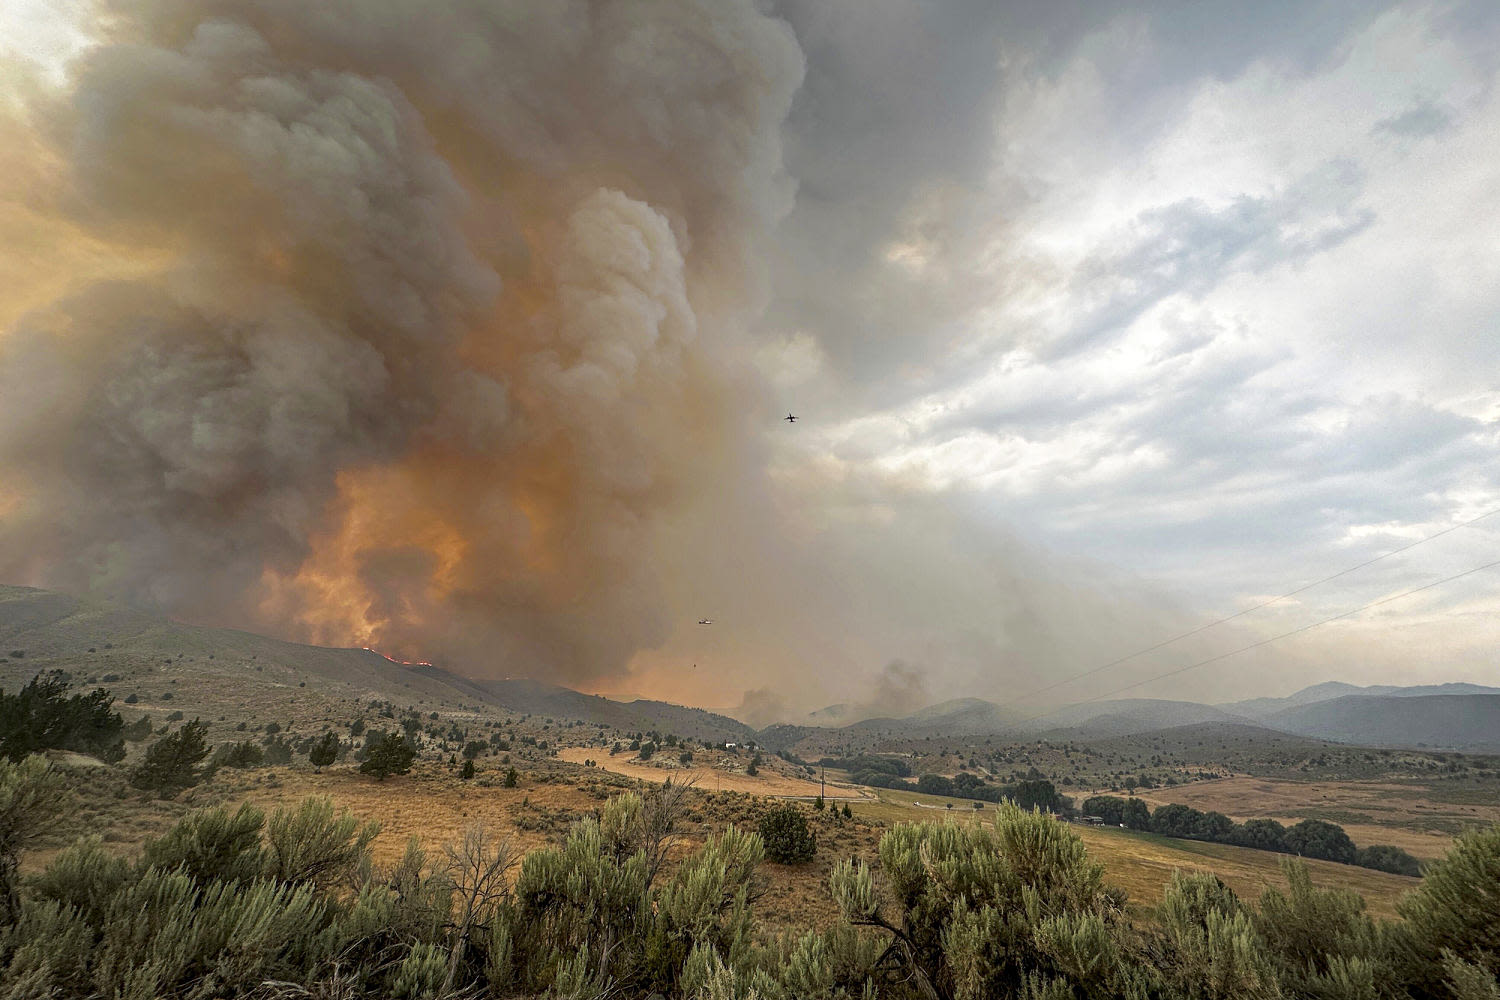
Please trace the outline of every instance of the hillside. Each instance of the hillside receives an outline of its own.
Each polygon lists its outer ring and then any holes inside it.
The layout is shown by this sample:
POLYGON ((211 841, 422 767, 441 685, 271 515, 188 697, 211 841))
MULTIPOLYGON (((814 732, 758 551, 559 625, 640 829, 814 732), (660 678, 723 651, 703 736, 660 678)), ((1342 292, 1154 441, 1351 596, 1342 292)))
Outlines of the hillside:
POLYGON ((1057 710, 1027 723, 1027 729, 1038 732, 1069 730, 1085 736, 1118 736, 1209 723, 1244 724, 1251 720, 1212 706, 1191 702, 1154 699, 1122 699, 1120 700, 1077 704, 1057 710))
POLYGON ((1375 685, 1361 687, 1341 682, 1327 682, 1301 689, 1289 696, 1277 698, 1265 697, 1218 705, 1217 707, 1231 713, 1255 719, 1263 719, 1275 713, 1298 706, 1315 704, 1345 697, 1387 696, 1392 697, 1423 697, 1435 695, 1453 695, 1500 694, 1500 688, 1468 683, 1451 683, 1407 686, 1375 685))
POLYGON ((158 713, 181 711, 193 716, 281 720, 351 716, 370 701, 471 715, 483 708, 580 722, 625 731, 660 731, 706 740, 742 740, 754 732, 739 721, 702 710, 653 701, 619 702, 529 680, 472 680, 430 665, 407 666, 366 649, 318 647, 279 640, 238 630, 187 625, 120 604, 82 600, 55 592, 0 585, 0 686, 15 688, 43 670, 62 669, 85 683, 103 683, 140 711, 158 713))
POLYGON ((1267 716, 1262 724, 1281 730, 1312 737, 1371 746, 1422 746, 1435 748, 1489 751, 1500 750, 1500 694, 1472 694, 1468 695, 1430 695, 1417 697, 1356 695, 1285 709, 1267 716))

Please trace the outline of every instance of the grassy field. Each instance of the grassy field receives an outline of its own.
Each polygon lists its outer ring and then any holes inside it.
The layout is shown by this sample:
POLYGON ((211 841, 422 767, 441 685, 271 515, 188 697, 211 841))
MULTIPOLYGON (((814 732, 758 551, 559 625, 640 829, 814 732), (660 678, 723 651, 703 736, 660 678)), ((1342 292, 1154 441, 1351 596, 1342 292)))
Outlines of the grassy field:
MULTIPOLYGON (((1108 881, 1126 891, 1135 907, 1154 906, 1176 869, 1212 871, 1242 896, 1253 898, 1269 887, 1285 887, 1281 855, 1225 845, 1182 840, 1126 830, 1073 825, 1093 857, 1105 865, 1108 881)), ((855 817, 885 824, 949 818, 957 822, 980 822, 991 816, 993 805, 976 811, 970 801, 891 790, 880 790, 879 802, 853 805, 855 817)), ((1331 862, 1306 860, 1314 882, 1321 888, 1339 887, 1354 890, 1364 897, 1371 912, 1381 916, 1395 916, 1395 902, 1419 880, 1331 862)))
MULTIPOLYGON (((304 766, 224 772, 172 801, 153 800, 128 789, 118 768, 68 766, 75 820, 27 859, 27 870, 36 871, 78 832, 98 833, 117 848, 133 854, 191 808, 207 804, 251 802, 268 810, 314 795, 326 795, 361 818, 382 824, 374 852, 379 863, 394 863, 414 836, 433 859, 476 822, 525 851, 560 842, 573 822, 597 809, 610 795, 641 784, 628 777, 561 764, 523 772, 517 789, 502 788, 500 767, 483 762, 475 781, 461 781, 449 765, 424 763, 411 774, 378 782, 342 764, 317 773, 304 766)), ((837 917, 826 885, 837 861, 852 856, 876 863, 880 835, 895 822, 982 822, 991 818, 993 807, 975 811, 969 802, 882 789, 877 798, 851 801, 852 819, 831 807, 819 813, 804 803, 820 846, 814 862, 804 866, 762 865, 759 908, 769 927, 825 927, 837 917)), ((1211 870, 1240 894, 1254 899, 1268 886, 1285 886, 1280 855, 1118 830, 1073 826, 1093 856, 1105 865, 1108 881, 1128 893, 1133 911, 1144 913, 1156 904, 1175 869, 1211 870)), ((692 792, 672 856, 679 859, 729 823, 752 828, 775 799, 699 787, 692 792)), ((1360 893, 1374 914, 1393 917, 1396 901, 1416 880, 1328 862, 1308 861, 1314 882, 1321 887, 1344 887, 1360 893)))
POLYGON ((1328 781, 1298 781, 1244 777, 1235 777, 1174 788, 1139 791, 1138 796, 1153 807, 1174 802, 1205 811, 1216 810, 1238 821, 1254 818, 1271 818, 1289 824, 1310 817, 1340 824, 1360 846, 1379 843, 1397 846, 1424 860, 1443 856, 1451 844, 1454 835, 1467 827, 1500 822, 1500 803, 1492 794, 1467 802, 1444 801, 1442 790, 1415 783, 1328 781))

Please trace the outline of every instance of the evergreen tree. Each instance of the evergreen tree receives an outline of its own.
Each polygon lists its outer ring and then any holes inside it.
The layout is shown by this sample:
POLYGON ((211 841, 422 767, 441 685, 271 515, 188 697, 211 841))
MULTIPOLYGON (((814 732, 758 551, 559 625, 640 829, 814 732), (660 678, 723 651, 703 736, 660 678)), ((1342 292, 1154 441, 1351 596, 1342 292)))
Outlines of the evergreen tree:
POLYGON ((460 772, 460 776, 462 780, 471 780, 475 775, 475 766, 472 759, 466 759, 460 772))
POLYGON ((816 848, 815 840, 801 811, 794 805, 786 804, 769 809, 760 821, 759 830, 765 849, 766 857, 777 863, 791 865, 805 863, 813 858, 816 848))
POLYGON ((361 773, 373 774, 379 781, 392 774, 405 774, 409 772, 417 752, 402 734, 391 734, 381 736, 366 744, 367 755, 359 769, 361 773))
POLYGON ((510 767, 507 771, 503 783, 505 788, 514 788, 518 787, 519 779, 518 773, 515 767, 510 767))
POLYGON ((0 755, 12 761, 18 761, 30 754, 50 749, 70 750, 95 756, 112 763, 124 758, 124 722, 111 708, 113 695, 101 688, 89 694, 67 695, 68 679, 61 671, 53 671, 35 677, 14 695, 0 689, 0 755))
POLYGON ((196 783, 199 778, 198 766, 209 753, 206 741, 207 726, 196 718, 176 731, 161 738, 148 749, 144 759, 131 775, 131 783, 137 788, 154 791, 165 797, 171 797, 181 790, 196 783))
POLYGON ((336 734, 330 731, 324 734, 312 747, 309 752, 309 759, 316 769, 320 769, 331 764, 336 760, 340 747, 340 743, 336 734))

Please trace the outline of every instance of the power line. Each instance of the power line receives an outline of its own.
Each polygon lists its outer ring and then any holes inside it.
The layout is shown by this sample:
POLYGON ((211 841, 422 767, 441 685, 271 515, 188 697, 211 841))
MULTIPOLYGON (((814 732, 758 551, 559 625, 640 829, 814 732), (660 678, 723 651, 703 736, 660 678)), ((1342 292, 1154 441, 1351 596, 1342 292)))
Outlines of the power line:
POLYGON ((1033 698, 1168 646, 1300 594, 1458 530, 1500 513, 1500 508, 1495 508, 1466 521, 1460 522, 1387 552, 1230 615, 1204 624, 1161 641, 1155 644, 1074 675, 1062 679, 1013 699, 1009 703, 1013 705, 1033 698))
MULTIPOLYGON (((1496 560, 1415 588, 1374 601, 1349 611, 1343 612, 1211 657, 1156 675, 1078 702, 1084 704, 1103 700, 1163 679, 1184 673, 1341 619, 1351 617, 1375 607, 1398 600, 1489 569, 1500 567, 1500 560, 1496 560)), ((1045 711, 1016 721, 1021 722, 1032 721, 1050 713, 1045 711)))

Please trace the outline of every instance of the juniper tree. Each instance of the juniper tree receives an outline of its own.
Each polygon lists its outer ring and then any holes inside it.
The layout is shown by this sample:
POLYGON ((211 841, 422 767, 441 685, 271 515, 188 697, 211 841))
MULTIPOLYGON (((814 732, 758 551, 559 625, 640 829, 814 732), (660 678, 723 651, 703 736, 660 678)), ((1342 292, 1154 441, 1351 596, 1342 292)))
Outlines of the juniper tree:
POLYGON ((770 809, 763 816, 759 825, 760 835, 765 847, 766 856, 776 863, 790 865, 801 864, 811 860, 816 852, 816 842, 805 817, 795 805, 785 804, 770 809))
POLYGON ((206 743, 207 726, 196 718, 175 732, 164 736, 149 747, 142 762, 132 773, 130 781, 137 788, 154 791, 165 797, 171 797, 181 790, 196 783, 199 777, 198 766, 209 753, 206 743))
POLYGON ((29 754, 51 749, 65 749, 93 755, 112 763, 124 758, 124 724, 119 714, 111 710, 113 695, 101 688, 87 694, 68 695, 68 678, 60 670, 38 675, 13 695, 0 688, 0 755, 17 762, 29 754))
POLYGON ((318 770, 333 763, 337 758, 340 747, 339 738, 331 731, 324 734, 311 748, 309 752, 309 759, 313 766, 318 770))
POLYGON ((405 774, 409 772, 417 752, 402 734, 378 735, 365 745, 367 754, 359 769, 361 773, 372 774, 379 781, 392 774, 405 774))

